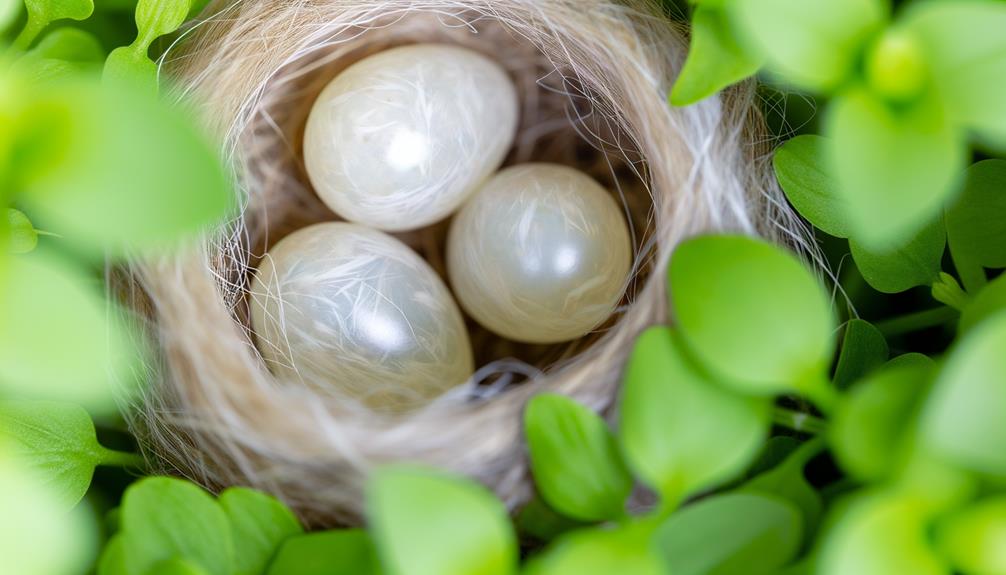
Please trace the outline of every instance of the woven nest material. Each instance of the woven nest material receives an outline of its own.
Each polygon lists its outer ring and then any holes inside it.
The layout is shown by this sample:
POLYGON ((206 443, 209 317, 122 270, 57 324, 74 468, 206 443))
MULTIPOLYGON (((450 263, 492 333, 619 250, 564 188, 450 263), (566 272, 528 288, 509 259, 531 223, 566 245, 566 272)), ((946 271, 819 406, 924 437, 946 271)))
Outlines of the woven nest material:
MULTIPOLYGON (((489 486, 513 509, 529 498, 532 488, 522 442, 521 411, 530 396, 544 390, 565 394, 600 412, 612 414, 624 362, 636 336, 645 326, 666 321, 665 267, 675 243, 688 236, 713 230, 733 230, 791 243, 800 236, 798 221, 788 212, 767 168, 768 145, 750 84, 685 108, 668 107, 665 96, 685 57, 687 38, 653 3, 633 0, 245 0, 210 7, 208 19, 195 26, 166 60, 164 69, 186 100, 197 106, 209 130, 223 140, 242 201, 242 216, 186 254, 136 263, 132 275, 142 293, 159 354, 133 423, 153 463, 214 488, 240 483, 275 493, 315 526, 360 521, 365 479, 374 466, 403 460, 436 466, 471 476, 489 486), (335 218, 312 193, 301 160, 301 136, 313 99, 340 70, 366 56, 389 47, 420 42, 457 43, 481 52, 501 63, 519 87, 521 114, 519 132, 506 162, 550 161, 579 167, 607 187, 627 210, 637 258, 622 305, 605 325, 577 342, 548 346, 519 345, 499 339, 470 323, 478 370, 469 383, 423 410, 398 418, 352 409, 336 398, 274 380, 257 351, 247 312, 250 280, 265 249, 296 228, 335 218)), ((444 223, 400 236, 443 274, 444 223)))

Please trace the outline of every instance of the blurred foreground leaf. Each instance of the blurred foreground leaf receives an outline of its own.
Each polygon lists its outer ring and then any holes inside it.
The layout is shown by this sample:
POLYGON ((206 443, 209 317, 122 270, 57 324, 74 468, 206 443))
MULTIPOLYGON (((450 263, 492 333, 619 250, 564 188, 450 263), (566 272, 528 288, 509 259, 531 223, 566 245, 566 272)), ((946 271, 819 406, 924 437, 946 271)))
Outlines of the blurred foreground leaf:
POLYGON ((1006 268, 1006 160, 984 160, 967 168, 965 181, 961 195, 946 210, 946 226, 950 252, 962 281, 969 292, 977 292, 986 282, 984 268, 1006 268))
POLYGON ((296 517, 285 505, 270 495, 251 489, 232 486, 219 495, 219 502, 228 518, 231 529, 235 552, 234 575, 259 575, 264 573, 269 561, 282 543, 291 536, 303 533, 303 529, 296 517))
POLYGON ((942 519, 936 531, 937 546, 960 572, 992 575, 1006 573, 1006 496, 999 495, 992 498, 979 501, 957 511, 942 519))
POLYGON ((525 575, 608 575, 614 573, 622 575, 665 575, 660 559, 651 549, 650 541, 652 528, 646 522, 635 522, 608 528, 587 529, 570 533, 561 538, 545 552, 530 562, 524 571, 525 575))
POLYGON ((377 575, 381 573, 378 562, 376 552, 368 534, 361 529, 345 529, 310 533, 291 537, 285 541, 266 571, 267 575, 377 575))

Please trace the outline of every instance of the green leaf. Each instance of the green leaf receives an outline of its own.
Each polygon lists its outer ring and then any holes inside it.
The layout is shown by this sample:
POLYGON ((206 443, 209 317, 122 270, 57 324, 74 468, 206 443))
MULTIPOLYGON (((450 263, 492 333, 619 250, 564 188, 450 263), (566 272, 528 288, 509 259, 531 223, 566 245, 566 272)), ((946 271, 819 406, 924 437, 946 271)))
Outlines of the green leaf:
POLYGON ((122 535, 117 533, 108 540, 103 549, 97 567, 97 575, 130 575, 126 565, 125 552, 125 541, 122 535))
POLYGON ((0 0, 0 33, 5 33, 9 26, 13 25, 16 21, 19 15, 19 10, 22 3, 18 0, 0 0))
POLYGON ((130 89, 142 94, 157 94, 159 85, 158 78, 159 70, 157 64, 148 57, 145 50, 132 46, 125 46, 116 48, 110 52, 105 62, 103 73, 103 79, 112 85, 119 86, 123 89, 130 89))
POLYGON ((1006 117, 1003 113, 1003 103, 1006 99, 1006 36, 1002 32, 1006 27, 1006 7, 1003 3, 978 0, 956 0, 952 2, 928 2, 913 4, 903 18, 902 25, 918 37, 946 108, 953 114, 955 120, 964 124, 981 138, 996 146, 1006 147, 1006 117))
POLYGON ((769 68, 798 87, 821 92, 833 91, 849 78, 865 41, 882 26, 886 18, 885 4, 878 0, 817 0, 811 3, 804 0, 759 0, 758 2, 737 1, 726 4, 751 49, 764 54, 769 68))
POLYGON ((833 236, 844 238, 849 237, 849 226, 844 218, 847 208, 842 205, 843 201, 837 189, 837 183, 834 177, 827 173, 825 159, 825 138, 815 135, 801 135, 788 140, 774 153, 773 162, 776 176, 787 198, 800 215, 816 227, 833 236))
POLYGON ((199 231, 219 221, 231 205, 232 193, 216 153, 196 130, 189 116, 156 100, 127 91, 85 83, 65 85, 62 90, 41 92, 29 108, 28 123, 59 121, 60 129, 49 137, 60 139, 38 149, 23 150, 37 168, 29 171, 21 183, 26 193, 23 202, 46 228, 64 235, 71 243, 95 249, 160 246, 199 231), (53 148, 61 152, 53 158, 53 148))
POLYGON ((840 355, 837 361, 833 378, 835 386, 840 389, 845 389, 855 381, 864 376, 887 361, 889 354, 889 347, 882 333, 870 323, 860 319, 851 319, 846 323, 840 355))
POLYGON ((736 477, 758 454, 770 426, 770 403, 767 399, 746 397, 716 385, 695 367, 683 353, 679 334, 666 327, 651 327, 639 336, 628 364, 621 397, 619 438, 627 460, 637 475, 661 494, 665 506, 673 506, 686 496, 717 485, 736 477))
POLYGON ((318 532, 290 537, 282 545, 266 573, 270 575, 377 575, 381 572, 373 544, 365 531, 358 529, 339 530, 318 532))
POLYGON ((970 300, 963 310, 958 327, 960 334, 967 333, 984 320, 995 315, 1000 311, 1006 309, 1006 275, 1001 275, 979 291, 975 297, 970 300))
POLYGON ((863 277, 871 287, 883 293, 897 293, 919 286, 928 286, 936 281, 941 270, 942 257, 945 249, 946 239, 945 226, 940 216, 918 231, 904 244, 892 249, 875 250, 861 244, 853 238, 849 243, 852 256, 863 277))
POLYGON ((861 246, 880 253, 906 243, 937 217, 944 204, 958 188, 959 173, 963 169, 965 148, 958 132, 931 98, 894 110, 863 89, 852 89, 835 98, 827 116, 825 132, 830 136, 825 143, 831 173, 835 173, 851 236, 861 246))
POLYGON ((94 34, 74 27, 65 27, 55 29, 45 35, 28 53, 33 57, 49 59, 56 59, 70 62, 87 63, 100 63, 104 58, 104 50, 100 41, 94 34))
POLYGON ((739 236, 705 236, 688 240, 679 246, 671 259, 669 273, 670 293, 676 319, 683 338, 704 366, 725 377, 724 382, 744 393, 769 395, 798 388, 805 392, 816 392, 832 356, 834 320, 829 300, 820 283, 794 255, 761 240, 739 236))
POLYGON ((15 47, 23 50, 27 49, 42 30, 52 22, 60 19, 84 20, 92 14, 94 7, 92 0, 24 0, 28 15, 25 27, 14 42, 15 47))
POLYGON ((966 288, 972 292, 979 290, 986 282, 984 268, 1006 268, 1006 160, 997 160, 978 161, 967 169, 962 193, 946 211, 945 220, 951 256, 966 288))
POLYGON ((177 558, 173 558, 158 563, 151 569, 145 575, 207 575, 206 571, 197 565, 183 559, 177 558))
POLYGON ((531 399, 525 409, 524 422, 531 467, 539 493, 556 510, 572 518, 587 521, 597 521, 621 517, 624 513, 624 503, 632 488, 632 480, 621 458, 616 441, 604 420, 585 407, 566 397, 552 394, 542 394, 531 399))
POLYGON ((37 475, 22 466, 18 458, 9 456, 0 440, 0 500, 2 535, 0 542, 0 564, 4 573, 11 575, 40 575, 81 573, 92 560, 97 542, 96 524, 88 514, 85 505, 68 512, 61 492, 51 490, 51 486, 39 481, 37 475))
POLYGON ((922 418, 923 441, 935 453, 941 455, 965 468, 1006 478, 1006 450, 1002 449, 1006 442, 1006 421, 1002 416, 1006 407, 1006 361, 1006 313, 1000 313, 978 325, 956 345, 941 372, 925 405, 922 418))
POLYGON ((529 536, 540 541, 547 542, 552 540, 562 534, 577 528, 584 527, 587 523, 578 521, 562 515, 547 505, 538 495, 532 497, 531 501, 520 510, 515 518, 515 523, 519 534, 523 536, 529 536))
POLYGON ((458 479, 430 471, 392 466, 376 473, 369 484, 367 501, 368 519, 383 565, 391 575, 489 575, 513 573, 517 562, 516 542, 506 509, 488 490, 470 481, 458 479))
POLYGON ((724 88, 756 73, 761 65, 761 58, 738 43, 727 13, 721 8, 702 4, 692 14, 692 30, 691 45, 686 62, 674 85, 669 99, 674 106, 685 106, 700 101, 724 88))
POLYGON ((931 360, 917 361, 903 359, 886 366, 855 385, 841 400, 833 416, 828 435, 835 457, 843 469, 853 477, 866 482, 880 481, 904 465, 906 459, 910 454, 910 441, 914 435, 909 428, 934 372, 931 360))
POLYGON ((292 536, 303 533, 303 529, 295 515, 283 503, 264 493, 246 488, 234 487, 226 490, 219 496, 219 502, 229 520, 235 550, 234 575, 259 575, 264 572, 270 560, 283 541, 292 536))
POLYGON ((824 445, 821 439, 806 442, 775 468, 760 474, 739 487, 737 492, 759 493, 782 498, 794 504, 801 512, 803 530, 807 535, 816 529, 821 519, 823 504, 821 497, 806 479, 804 470, 808 462, 823 450, 824 445))
POLYGON ((802 539, 801 514, 795 505, 776 497, 751 493, 728 493, 710 497, 693 504, 672 515, 656 532, 656 542, 667 567, 667 572, 676 575, 727 575, 737 573, 748 575, 770 574, 790 562, 796 555, 802 539))
POLYGON ((136 7, 135 18, 138 31, 137 43, 144 48, 144 53, 154 39, 171 33, 178 29, 185 20, 190 8, 190 0, 139 0, 136 7))
POLYGON ((0 401, 0 437, 12 438, 15 449, 37 474, 38 479, 56 494, 59 500, 68 510, 81 500, 89 488, 95 467, 102 462, 106 450, 97 441, 94 425, 86 410, 74 404, 40 401, 0 401))
POLYGON ((125 563, 129 573, 144 573, 163 561, 176 558, 183 559, 201 567, 210 575, 231 575, 234 563, 234 548, 227 516, 214 498, 194 484, 178 479, 163 477, 150 477, 135 483, 126 490, 122 505, 122 529, 125 563))
POLYGON ((651 549, 650 540, 653 528, 646 522, 632 522, 609 528, 586 529, 570 533, 559 540, 543 554, 533 559, 524 571, 528 575, 608 575, 616 573, 620 575, 665 575, 660 559, 651 549))
POLYGON ((123 375, 136 350, 126 342, 124 330, 97 291, 99 283, 46 254, 37 253, 8 259, 0 252, 0 345, 0 388, 9 394, 40 399, 62 399, 83 405, 92 411, 107 412, 114 409, 109 379, 123 375))
POLYGON ((15 254, 24 254, 33 251, 37 245, 38 241, 38 234, 28 217, 21 211, 11 208, 7 208, 7 226, 5 231, 8 233, 7 246, 7 252, 15 254))
POLYGON ((942 519, 936 530, 937 547, 961 573, 996 574, 1006 573, 1006 497, 999 495, 972 504, 942 519))
POLYGON ((950 575, 950 571, 934 553, 927 538, 928 517, 923 507, 911 498, 900 497, 894 493, 882 493, 861 497, 843 511, 824 542, 819 571, 821 575, 890 575, 894 574, 931 575, 950 575))

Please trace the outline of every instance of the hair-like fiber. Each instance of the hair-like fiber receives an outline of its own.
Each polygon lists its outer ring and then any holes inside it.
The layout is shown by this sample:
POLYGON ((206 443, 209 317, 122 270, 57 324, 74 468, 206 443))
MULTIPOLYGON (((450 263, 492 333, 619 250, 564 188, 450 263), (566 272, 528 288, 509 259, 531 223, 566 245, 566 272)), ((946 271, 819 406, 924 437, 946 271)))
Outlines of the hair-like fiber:
MULTIPOLYGON (((195 107, 209 132, 220 139, 233 168, 241 215, 185 253, 133 262, 130 272, 136 308, 142 311, 157 349, 145 375, 150 382, 132 408, 131 422, 152 465, 159 470, 180 473, 212 489, 242 483, 279 496, 313 526, 360 522, 365 478, 375 466, 395 461, 419 462, 466 474, 491 487, 511 509, 528 499, 532 488, 522 444, 522 408, 529 397, 544 390, 568 395, 595 410, 611 415, 625 361, 636 335, 648 325, 667 321, 666 264, 675 245, 688 236, 720 229, 760 235, 812 255, 803 225, 789 210, 773 179, 767 157, 771 149, 750 82, 686 108, 669 107, 665 97, 683 62, 687 46, 685 33, 663 15, 656 3, 642 0, 302 0, 218 0, 161 63, 179 97, 195 107), (403 417, 378 416, 302 386, 278 383, 263 364, 247 321, 247 299, 251 276, 265 249, 290 231, 313 222, 335 219, 310 191, 300 158, 300 138, 313 98, 335 74, 353 62, 386 47, 417 42, 450 42, 464 45, 497 59, 513 77, 521 96, 521 126, 507 164, 532 160, 565 163, 587 171, 613 192, 627 212, 636 248, 634 273, 616 315, 593 335, 559 346, 524 346, 503 342, 471 324, 479 369, 471 382, 426 408, 403 417)), ((442 273, 443 224, 401 236, 442 273)))

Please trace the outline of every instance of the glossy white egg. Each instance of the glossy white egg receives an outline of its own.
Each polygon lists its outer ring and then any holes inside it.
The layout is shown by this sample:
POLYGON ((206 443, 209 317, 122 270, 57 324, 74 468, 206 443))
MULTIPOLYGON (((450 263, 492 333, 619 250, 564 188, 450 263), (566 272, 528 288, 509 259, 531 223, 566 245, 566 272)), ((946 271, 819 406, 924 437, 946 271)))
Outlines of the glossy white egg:
POLYGON ((585 335, 608 318, 622 297, 631 265, 631 243, 627 225, 617 202, 601 185, 579 170, 552 164, 522 164, 500 171, 459 211, 450 228, 447 251, 449 280, 462 307, 478 322, 495 333, 514 340, 535 343, 556 343, 585 335))
POLYGON ((436 222, 453 212, 501 163, 513 141, 517 125, 518 107, 515 87, 503 69, 492 60, 472 50, 444 44, 420 44, 389 49, 359 61, 340 73, 320 94, 311 110, 304 137, 304 160, 311 183, 322 201, 345 219, 389 231, 410 230, 436 222))
POLYGON ((379 411, 402 412, 422 405, 451 387, 466 381, 473 371, 472 351, 462 315, 446 286, 426 262, 400 241, 380 231, 350 223, 322 223, 298 230, 272 247, 260 264, 252 285, 251 318, 260 352, 277 378, 286 382, 300 382, 321 391, 344 397, 379 411))

